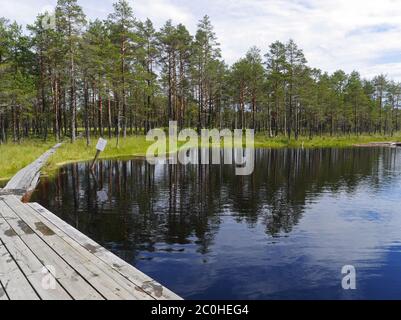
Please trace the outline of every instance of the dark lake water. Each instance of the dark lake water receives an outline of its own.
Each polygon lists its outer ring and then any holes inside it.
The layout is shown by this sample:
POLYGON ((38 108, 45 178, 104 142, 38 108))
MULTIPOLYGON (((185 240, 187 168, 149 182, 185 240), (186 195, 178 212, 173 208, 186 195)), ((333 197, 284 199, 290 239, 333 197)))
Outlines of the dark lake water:
POLYGON ((61 169, 55 178, 43 180, 32 198, 105 247, 186 299, 401 299, 401 150, 386 148, 356 148, 351 149, 293 150, 256 150, 255 174, 245 177, 235 176, 234 167, 229 165, 191 166, 150 165, 144 160, 99 162, 94 175, 90 175, 88 163, 69 165, 61 169), (357 289, 353 291, 343 290, 341 269, 345 265, 352 265, 356 268, 357 289))

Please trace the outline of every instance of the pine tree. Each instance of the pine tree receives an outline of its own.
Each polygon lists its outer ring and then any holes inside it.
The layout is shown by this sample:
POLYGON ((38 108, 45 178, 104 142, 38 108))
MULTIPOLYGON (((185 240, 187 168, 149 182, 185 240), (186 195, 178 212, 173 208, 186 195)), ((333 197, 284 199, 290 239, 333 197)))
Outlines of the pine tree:
POLYGON ((121 125, 121 118, 122 122, 123 137, 125 138, 127 134, 127 118, 128 114, 127 107, 127 83, 129 80, 129 64, 131 59, 133 59, 133 47, 137 42, 137 40, 134 32, 135 20, 132 9, 126 0, 120 0, 113 5, 114 9, 114 13, 110 14, 108 19, 112 42, 114 46, 113 58, 115 59, 117 71, 115 78, 113 79, 116 86, 117 102, 118 106, 117 119, 117 145, 118 147, 121 125))
POLYGON ((77 0, 58 0, 56 11, 57 23, 58 31, 63 35, 65 46, 65 53, 68 58, 68 69, 69 93, 70 121, 70 126, 71 142, 75 142, 76 138, 77 119, 76 74, 76 66, 77 54, 81 37, 82 29, 86 22, 84 14, 81 7, 77 4, 77 0))

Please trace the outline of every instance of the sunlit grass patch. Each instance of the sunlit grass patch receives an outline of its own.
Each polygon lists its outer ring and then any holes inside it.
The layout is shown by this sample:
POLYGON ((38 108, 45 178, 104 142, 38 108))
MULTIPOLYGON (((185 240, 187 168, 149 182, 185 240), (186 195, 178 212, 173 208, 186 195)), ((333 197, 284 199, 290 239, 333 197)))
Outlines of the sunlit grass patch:
POLYGON ((41 155, 53 146, 56 143, 53 141, 43 142, 43 140, 30 139, 22 142, 20 144, 16 144, 9 142, 5 144, 0 145, 0 180, 8 180, 20 170, 35 160, 41 155))

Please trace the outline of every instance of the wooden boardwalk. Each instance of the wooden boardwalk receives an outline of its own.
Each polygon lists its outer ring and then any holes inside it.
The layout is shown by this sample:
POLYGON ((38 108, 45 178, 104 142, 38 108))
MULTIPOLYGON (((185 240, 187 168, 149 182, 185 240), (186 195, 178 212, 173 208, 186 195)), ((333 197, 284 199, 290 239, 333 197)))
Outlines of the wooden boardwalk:
MULTIPOLYGON (((110 252, 38 204, 21 202, 20 198, 28 189, 23 187, 33 188, 33 179, 37 179, 38 162, 24 169, 13 182, 12 189, 0 190, 0 300, 156 300, 181 300, 180 297, 110 252), (14 190, 20 190, 18 196, 12 194, 14 190)), ((45 163, 41 157, 40 167, 45 163)))
POLYGON ((12 178, 2 190, 0 188, 0 194, 12 194, 17 196, 21 198, 26 195, 34 191, 39 181, 41 169, 45 165, 47 161, 56 151, 62 144, 56 144, 55 146, 46 152, 42 155, 36 160, 21 170, 12 178))
POLYGON ((90 300, 94 299, 133 300, 176 300, 182 299, 172 292, 102 247, 72 227, 38 204, 34 203, 24 204, 16 196, 0 196, 0 299, 21 299, 25 300, 46 299, 56 300, 65 299, 90 300))

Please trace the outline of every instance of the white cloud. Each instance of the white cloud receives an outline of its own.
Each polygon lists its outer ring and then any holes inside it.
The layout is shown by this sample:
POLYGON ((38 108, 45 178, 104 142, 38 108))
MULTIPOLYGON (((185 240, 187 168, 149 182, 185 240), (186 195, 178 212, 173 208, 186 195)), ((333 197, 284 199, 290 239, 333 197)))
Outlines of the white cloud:
MULTIPOLYGON (((198 21, 205 13, 210 15, 221 44, 224 58, 228 63, 232 63, 243 55, 251 46, 256 45, 266 52, 270 43, 276 40, 286 41, 291 37, 303 48, 311 66, 331 72, 343 68, 347 73, 357 69, 364 76, 369 77, 378 72, 387 74, 401 81, 401 43, 400 39, 401 25, 401 0, 259 0, 205 0, 201 1, 183 0, 132 0, 135 13, 141 20, 150 17, 157 27, 162 26, 167 19, 172 19, 175 23, 182 22, 194 33, 198 21)), ((16 1, 0 0, 1 15, 25 23, 32 22, 37 12, 46 5, 55 5, 56 0, 20 0, 16 1)), ((112 0, 97 1, 93 0, 81 0, 80 3, 90 18, 98 17, 105 18, 112 9, 112 0)))
POLYGON ((311 65, 331 72, 341 68, 349 72, 355 69, 361 72, 365 76, 371 76, 373 71, 383 72, 400 79, 401 67, 397 64, 395 69, 390 69, 388 64, 382 63, 379 58, 386 52, 400 52, 398 57, 392 54, 392 58, 400 60, 392 62, 401 62, 401 44, 398 40, 400 36, 401 24, 401 1, 384 0, 379 2, 375 1, 344 0, 332 1, 311 0, 306 1, 262 0, 238 0, 234 2, 218 0, 214 11, 216 15, 215 23, 220 36, 223 49, 230 62, 246 51, 248 47, 256 44, 266 52, 270 43, 276 40, 285 41, 292 37, 304 51, 311 65), (219 19, 219 7, 225 3, 226 19, 219 19))
POLYGON ((132 2, 136 14, 142 19, 149 18, 153 21, 156 26, 161 27, 167 20, 171 19, 175 24, 182 23, 186 25, 191 23, 194 18, 191 13, 189 9, 185 7, 181 7, 173 4, 167 0, 136 0, 132 2))

